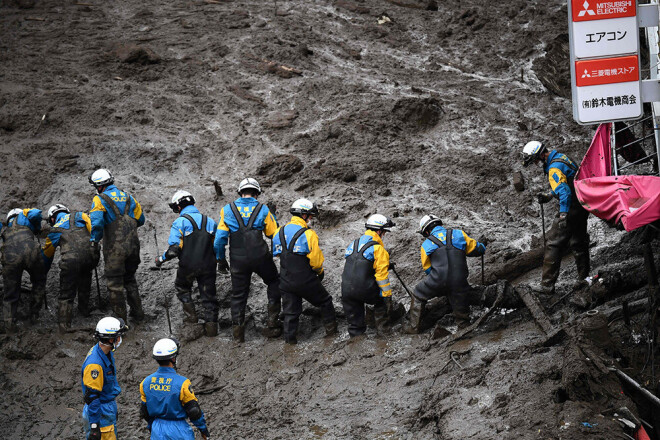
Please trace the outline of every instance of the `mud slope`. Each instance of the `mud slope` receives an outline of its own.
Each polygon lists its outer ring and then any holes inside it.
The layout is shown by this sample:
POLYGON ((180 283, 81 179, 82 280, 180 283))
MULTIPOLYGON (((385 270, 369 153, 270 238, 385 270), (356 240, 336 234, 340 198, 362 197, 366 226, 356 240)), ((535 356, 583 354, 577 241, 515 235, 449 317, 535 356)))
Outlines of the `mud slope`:
MULTIPOLYGON (((540 218, 533 194, 547 186, 538 170, 528 171, 525 193, 514 192, 510 175, 519 169, 519 149, 532 137, 580 158, 588 144, 592 129, 574 124, 565 92, 566 74, 544 58, 546 47, 558 47, 566 28, 566 6, 559 1, 463 2, 452 0, 436 2, 353 0, 135 2, 0 0, 0 147, 5 159, 0 162, 0 210, 65 203, 73 209, 88 209, 93 194, 86 177, 97 167, 110 167, 119 185, 141 201, 148 223, 140 231, 143 264, 137 275, 150 321, 133 329, 117 355, 122 394, 119 433, 122 438, 145 438, 148 432, 138 417, 138 382, 155 368, 149 354, 154 341, 168 333, 161 299, 174 296, 172 264, 160 273, 148 269, 156 253, 155 232, 162 248, 174 217, 166 203, 176 188, 191 190, 203 211, 217 218, 220 207, 235 197, 235 184, 248 174, 259 178, 265 188, 262 200, 276 206, 280 222, 288 221, 287 207, 301 195, 320 203, 322 215, 316 226, 326 258, 326 284, 340 309, 339 285, 344 247, 361 233, 365 217, 377 211, 392 216, 399 228, 385 239, 400 273, 410 286, 420 279, 418 219, 431 211, 475 237, 488 237, 487 269, 539 244, 540 218)), ((427 337, 392 336, 348 345, 344 321, 340 338, 325 341, 312 309, 303 318, 299 346, 291 348, 278 341, 264 341, 258 332, 264 320, 265 290, 256 280, 249 306, 252 317, 246 345, 235 347, 231 341, 228 305, 229 278, 217 277, 221 303, 221 336, 185 345, 178 368, 193 380, 214 437, 244 439, 327 438, 363 439, 462 438, 615 438, 617 427, 603 412, 627 404, 612 376, 602 377, 571 342, 549 346, 524 309, 497 316, 474 338, 451 346, 429 344, 427 337), (580 422, 599 423, 587 429, 580 422)), ((73 322, 81 330, 61 337, 53 333, 59 271, 56 264, 49 275, 49 306, 36 327, 24 327, 18 336, 0 336, 1 432, 4 438, 81 438, 79 367, 92 342, 90 329, 103 312, 73 322)), ((642 260, 629 244, 625 254, 612 247, 622 236, 591 220, 596 267, 638 267, 642 260)), ((568 292, 576 273, 568 258, 558 291, 568 292)), ((644 348, 645 344, 623 332, 615 342, 644 348)), ((172 311, 175 333, 181 324, 181 311, 175 300, 172 311)), ((473 283, 480 279, 479 261, 470 261, 473 283)), ((407 305, 406 291, 395 280, 395 295, 407 305)), ((558 321, 574 312, 567 308, 553 317, 558 321)), ((526 278, 539 279, 538 270, 526 278)))

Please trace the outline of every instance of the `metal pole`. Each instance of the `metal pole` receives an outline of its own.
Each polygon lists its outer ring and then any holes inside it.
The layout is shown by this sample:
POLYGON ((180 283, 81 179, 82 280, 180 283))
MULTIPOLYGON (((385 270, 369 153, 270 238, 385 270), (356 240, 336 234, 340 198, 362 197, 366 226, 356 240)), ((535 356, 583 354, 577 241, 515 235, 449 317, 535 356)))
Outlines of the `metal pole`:
POLYGON ((98 306, 99 310, 103 310, 106 308, 102 305, 102 301, 100 287, 98 272, 97 267, 94 268, 96 283, 97 288, 98 306))
POLYGON ((485 267, 484 256, 482 253, 481 258, 481 276, 482 286, 485 286, 485 267))
POLYGON ((542 227, 544 246, 544 250, 547 244, 545 229, 545 224, 544 209, 543 204, 539 202, 540 206, 541 215, 542 223, 542 227))
POLYGON ((403 281, 399 275, 396 271, 394 267, 392 267, 392 270, 393 272, 400 282, 410 297, 416 299, 414 296, 403 281))
POLYGON ((615 124, 611 122, 611 150, 613 166, 614 175, 617 176, 619 175, 618 156, 617 158, 616 145, 615 124))

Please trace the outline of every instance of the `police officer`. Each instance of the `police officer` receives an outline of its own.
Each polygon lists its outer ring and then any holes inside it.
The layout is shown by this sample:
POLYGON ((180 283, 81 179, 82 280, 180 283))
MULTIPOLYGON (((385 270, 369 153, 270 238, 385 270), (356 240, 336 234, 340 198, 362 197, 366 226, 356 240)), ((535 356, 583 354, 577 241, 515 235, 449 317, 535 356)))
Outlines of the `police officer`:
POLYGON ((117 378, 117 372, 113 352, 122 344, 122 337, 128 329, 124 321, 113 317, 104 317, 97 323, 95 335, 98 341, 89 351, 82 366, 81 374, 82 380, 82 390, 84 398, 83 420, 87 440, 116 440, 117 405, 115 400, 121 391, 117 378))
POLYGON ((48 221, 52 228, 43 245, 43 253, 47 257, 49 267, 58 246, 61 250, 60 271, 60 286, 58 310, 58 326, 60 332, 64 332, 71 327, 74 297, 78 296, 78 311, 85 316, 90 314, 89 303, 93 270, 97 266, 100 256, 98 248, 94 249, 90 247, 89 242, 91 230, 91 220, 85 212, 77 212, 72 215, 67 207, 61 204, 57 204, 50 207, 48 211, 48 221))
POLYGON ((388 316, 392 309, 392 291, 389 279, 389 254, 385 248, 383 242, 383 236, 395 226, 391 219, 381 214, 374 214, 369 217, 365 224, 366 232, 348 246, 345 252, 345 264, 341 282, 342 302, 348 323, 348 332, 351 337, 359 336, 366 331, 365 316, 365 303, 374 305, 374 315, 377 333, 382 333, 385 329, 388 316))
POLYGON ((201 300, 205 310, 204 317, 206 335, 212 337, 217 335, 218 302, 216 295, 216 264, 213 247, 216 224, 212 219, 200 213, 194 205, 196 199, 187 191, 179 190, 173 196, 169 206, 175 213, 179 213, 179 217, 173 222, 168 241, 169 247, 162 256, 156 257, 156 266, 160 267, 163 262, 178 257, 179 263, 175 283, 178 297, 182 304, 184 313, 184 322, 190 324, 197 324, 197 316, 191 294, 192 290, 193 280, 197 281, 199 289, 201 300))
POLYGON ((331 297, 324 287, 321 282, 325 274, 323 267, 324 257, 319 245, 317 234, 307 225, 319 213, 317 205, 306 199, 299 199, 294 202, 290 210, 292 217, 291 221, 283 227, 279 228, 273 239, 273 256, 280 256, 280 290, 282 294, 284 310, 284 330, 285 342, 291 344, 297 344, 297 333, 299 317, 302 312, 302 298, 320 309, 327 337, 335 335, 337 331, 337 325, 335 311, 331 297))
POLYGON ((94 197, 90 217, 92 225, 92 230, 90 239, 92 247, 96 247, 100 239, 104 239, 103 253, 105 264, 105 274, 111 305, 114 313, 123 319, 127 319, 126 301, 130 307, 131 317, 138 321, 143 319, 144 315, 135 274, 140 262, 140 245, 137 233, 137 228, 145 223, 145 218, 140 205, 132 196, 118 189, 114 184, 114 178, 107 169, 99 169, 90 176, 89 181, 96 189, 98 194, 94 197))
POLYGON ((29 310, 31 320, 35 321, 38 319, 39 311, 44 300, 47 274, 47 262, 39 243, 38 235, 41 231, 42 211, 37 209, 16 209, 11 210, 7 216, 7 224, 2 230, 1 235, 3 240, 2 251, 3 279, 4 283, 3 296, 3 310, 5 331, 12 332, 16 330, 16 318, 18 303, 20 296, 21 279, 23 271, 28 271, 32 286, 29 310))
POLYGON ((276 218, 267 206, 257 201, 257 197, 262 193, 259 183, 254 178, 246 178, 240 182, 238 188, 239 198, 233 202, 224 206, 220 214, 214 245, 219 270, 226 271, 229 266, 226 259, 225 248, 229 240, 232 286, 231 307, 234 341, 244 342, 245 324, 245 312, 250 286, 251 277, 254 272, 267 284, 268 310, 267 327, 264 332, 266 337, 279 337, 282 332, 279 317, 281 309, 281 298, 279 288, 279 275, 263 235, 272 238, 278 227, 276 218))
POLYGON ((146 420, 151 434, 151 440, 194 440, 194 433, 186 419, 187 418, 198 428, 203 438, 208 440, 210 436, 205 420, 204 414, 192 389, 190 380, 176 373, 176 362, 179 352, 179 345, 177 340, 166 338, 156 342, 153 348, 153 357, 159 364, 158 370, 144 379, 140 384, 141 406, 140 413, 142 418, 146 420))
POLYGON ((424 215, 420 221, 419 233, 426 237, 421 248, 421 258, 422 266, 427 276, 415 287, 409 312, 408 320, 404 325, 403 332, 411 334, 419 333, 419 326, 424 307, 427 301, 433 298, 447 295, 456 323, 459 327, 464 327, 469 324, 470 286, 467 280, 469 274, 466 257, 482 256, 485 252, 485 245, 471 238, 462 230, 444 228, 441 219, 434 215, 424 215))
POLYGON ((565 155, 555 150, 549 151, 540 141, 531 141, 524 146, 523 153, 523 167, 533 163, 541 167, 548 176, 551 192, 538 194, 537 199, 540 204, 548 203, 554 198, 559 199, 559 212, 553 221, 552 234, 549 238, 545 250, 541 284, 540 289, 542 293, 553 294, 559 274, 563 249, 570 247, 574 255, 579 279, 585 279, 590 273, 589 237, 587 230, 587 224, 588 214, 577 198, 574 187, 574 178, 578 169, 577 164, 565 155))

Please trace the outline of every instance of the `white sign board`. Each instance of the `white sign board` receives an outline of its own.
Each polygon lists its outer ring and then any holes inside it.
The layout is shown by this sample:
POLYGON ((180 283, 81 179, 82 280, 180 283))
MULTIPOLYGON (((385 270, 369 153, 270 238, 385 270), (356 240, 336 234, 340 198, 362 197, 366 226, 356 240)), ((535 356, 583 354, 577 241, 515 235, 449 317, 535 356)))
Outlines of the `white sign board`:
POLYGON ((638 52, 639 41, 637 17, 625 17, 621 18, 575 22, 573 24, 573 43, 575 58, 587 58, 617 55, 632 54, 638 52))

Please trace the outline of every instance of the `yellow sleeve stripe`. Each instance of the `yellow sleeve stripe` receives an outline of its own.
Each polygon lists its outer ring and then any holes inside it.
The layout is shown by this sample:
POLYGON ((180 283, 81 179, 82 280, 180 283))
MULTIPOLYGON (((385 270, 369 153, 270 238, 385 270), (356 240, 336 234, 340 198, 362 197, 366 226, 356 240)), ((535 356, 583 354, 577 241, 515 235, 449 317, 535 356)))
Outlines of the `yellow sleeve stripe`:
POLYGON ((135 219, 139 219, 142 215, 142 209, 140 203, 131 196, 131 201, 132 199, 135 203, 135 208, 133 212, 134 216, 135 219))
POLYGON ((92 227, 91 224, 91 220, 88 214, 84 213, 82 213, 82 218, 86 225, 87 231, 91 234, 92 227))
POLYGON ((52 242, 49 237, 47 238, 43 247, 43 251, 45 256, 50 259, 54 256, 55 252, 55 248, 53 247, 52 242))
POLYGON ((431 266, 431 261, 429 257, 426 253, 423 247, 421 247, 421 260, 422 266, 425 271, 429 269, 431 266))
POLYGON ((463 231, 461 231, 464 237, 464 239, 466 243, 466 248, 465 253, 468 254, 472 253, 476 248, 477 246, 477 241, 471 238, 463 231))
POLYGON ((194 394, 190 388, 191 383, 189 379, 186 379, 181 388, 180 396, 180 400, 183 406, 184 405, 193 400, 197 400, 196 396, 194 394))
POLYGON ((103 212, 107 212, 104 206, 101 202, 100 196, 96 195, 98 196, 94 196, 92 210, 91 208, 90 213, 93 212, 99 211, 103 212))
POLYGON ((313 270, 319 274, 323 272, 323 268, 324 258, 323 254, 319 246, 317 234, 313 230, 307 229, 304 234, 307 240, 310 252, 307 256, 310 261, 310 265, 313 270))
POLYGON ((144 379, 140 384, 140 389, 141 401, 145 403, 146 403, 146 396, 144 392, 144 379))
POLYGON ((555 191, 558 186, 563 183, 567 183, 567 179, 565 175, 562 171, 557 168, 551 168, 548 174, 549 178, 549 182, 552 190, 555 191))
POLYGON ((229 232, 229 228, 226 225, 224 219, 224 207, 220 212, 220 217, 217 229, 229 232))
POLYGON ((270 212, 269 212, 265 220, 265 225, 264 232, 267 237, 272 238, 275 232, 277 231, 278 227, 277 223, 272 213, 270 212))
POLYGON ((97 364, 90 364, 85 367, 83 374, 83 382, 86 387, 91 388, 98 391, 102 391, 104 381, 103 374, 103 370, 101 366, 97 364))

